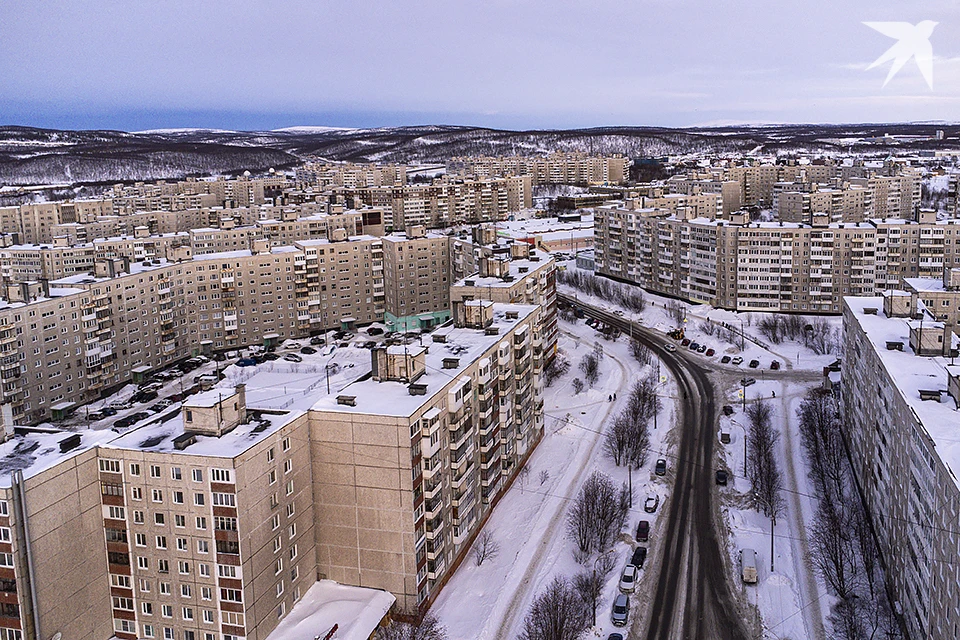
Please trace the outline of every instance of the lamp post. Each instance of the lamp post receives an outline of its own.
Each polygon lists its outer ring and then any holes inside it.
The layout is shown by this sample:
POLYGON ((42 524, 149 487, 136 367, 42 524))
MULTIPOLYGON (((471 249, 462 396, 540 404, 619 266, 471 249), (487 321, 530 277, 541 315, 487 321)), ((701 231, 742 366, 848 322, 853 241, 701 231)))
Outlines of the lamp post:
POLYGON ((741 332, 741 353, 745 348, 744 325, 743 320, 738 314, 737 318, 740 323, 741 332))

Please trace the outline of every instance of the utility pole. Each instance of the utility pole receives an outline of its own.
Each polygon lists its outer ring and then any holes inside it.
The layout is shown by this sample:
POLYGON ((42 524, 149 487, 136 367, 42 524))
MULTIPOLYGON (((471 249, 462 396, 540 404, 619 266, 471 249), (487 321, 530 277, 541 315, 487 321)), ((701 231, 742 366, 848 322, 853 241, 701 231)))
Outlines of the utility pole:
POLYGON ((630 507, 633 508, 633 503, 632 480, 632 466, 628 464, 628 483, 630 498, 630 507))
POLYGON ((774 529, 776 521, 776 516, 774 512, 771 517, 771 537, 770 541, 771 549, 770 555, 771 567, 771 572, 775 571, 774 570, 774 529))

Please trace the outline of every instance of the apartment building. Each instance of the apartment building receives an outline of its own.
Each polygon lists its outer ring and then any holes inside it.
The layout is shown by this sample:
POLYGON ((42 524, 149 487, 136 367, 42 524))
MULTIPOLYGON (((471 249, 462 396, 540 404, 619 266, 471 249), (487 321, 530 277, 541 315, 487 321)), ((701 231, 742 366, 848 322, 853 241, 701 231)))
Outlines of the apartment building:
POLYGON ((960 403, 960 368, 952 364, 954 358, 942 356, 945 347, 956 341, 953 331, 929 317, 917 320, 908 293, 888 292, 882 297, 853 297, 844 299, 844 349, 841 393, 843 425, 857 483, 863 495, 884 562, 888 583, 910 637, 936 640, 956 637, 956 622, 960 613, 960 568, 955 561, 958 538, 956 523, 960 517, 960 490, 956 474, 955 433, 960 403))
POLYGON ((316 186, 321 188, 336 187, 356 188, 361 187, 388 187, 405 185, 407 181, 407 167, 403 165, 356 164, 352 163, 338 164, 329 164, 308 162, 297 168, 296 173, 296 181, 302 185, 316 186))
POLYGON ((448 163, 448 170, 457 171, 467 175, 482 177, 513 176, 529 175, 533 184, 622 184, 627 182, 631 163, 629 159, 619 155, 601 157, 578 153, 563 153, 557 152, 544 157, 513 156, 507 157, 494 157, 472 156, 452 158, 448 163))
POLYGON ((316 465, 315 510, 320 571, 339 582, 380 586, 395 594, 404 610, 429 603, 463 557, 486 516, 515 475, 524 458, 542 437, 543 417, 539 377, 534 374, 532 350, 539 345, 532 332, 537 306, 499 304, 473 299, 456 306, 457 327, 444 326, 435 331, 428 342, 374 349, 373 377, 348 385, 335 397, 319 399, 311 412, 311 443, 316 465))
MULTIPOLYGON (((0 479, 0 633, 7 640, 56 635, 80 639, 261 640, 267 638, 317 580, 327 578, 392 593, 407 613, 428 606, 465 555, 474 536, 543 434, 543 402, 531 352, 540 345, 533 324, 538 307, 469 301, 458 304, 458 323, 438 328, 426 345, 394 343, 370 351, 370 367, 359 367, 341 388, 327 394, 313 382, 291 400, 275 395, 272 376, 223 385, 187 398, 178 416, 118 434, 112 430, 64 432, 20 428, 0 445, 0 464, 11 472, 0 479), (249 404, 248 392, 262 401, 249 404)), ((284 376, 313 377, 289 366, 284 376)))
POLYGON ((728 220, 694 218, 690 212, 671 216, 669 211, 653 209, 625 209, 610 206, 597 209, 595 236, 597 273, 636 284, 658 293, 735 310, 841 313, 841 298, 848 295, 873 295, 891 287, 901 287, 903 278, 940 277, 944 268, 960 264, 960 227, 955 220, 937 221, 931 211, 920 211, 916 222, 902 219, 872 219, 858 224, 830 223, 827 215, 813 215, 812 224, 749 222, 746 213, 733 213, 728 220))
POLYGON ((450 317, 449 292, 452 281, 449 248, 450 238, 444 235, 428 232, 421 226, 414 226, 405 233, 395 233, 382 238, 383 273, 386 284, 385 293, 384 319, 394 330, 401 331, 428 329, 443 323, 450 317))

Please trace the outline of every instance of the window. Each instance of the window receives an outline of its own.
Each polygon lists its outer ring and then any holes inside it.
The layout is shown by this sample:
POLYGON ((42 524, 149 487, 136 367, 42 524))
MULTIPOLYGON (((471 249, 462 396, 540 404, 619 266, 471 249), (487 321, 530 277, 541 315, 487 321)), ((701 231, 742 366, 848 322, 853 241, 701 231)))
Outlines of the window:
POLYGON ((121 473, 120 460, 115 460, 99 459, 99 468, 101 472, 116 473, 121 473))
POLYGON ((139 581, 139 588, 140 592, 145 593, 149 593, 151 590, 151 586, 149 581, 141 578, 139 581))
POLYGON ((277 480, 277 473, 275 469, 273 469, 269 471, 268 478, 269 484, 275 484, 277 480))
POLYGON ((147 543, 147 538, 146 534, 142 533, 136 533, 135 536, 135 542, 136 546, 142 547, 146 547, 147 543))
POLYGON ((188 551, 187 542, 186 538, 179 537, 175 540, 177 540, 177 547, 178 551, 188 551))
MULTIPOLYGON (((175 640, 174 629, 165 627, 163 630, 163 634, 164 640, 175 640)), ((172 611, 170 617, 172 617, 172 611)))
POLYGON ((242 594, 240 590, 235 589, 221 588, 220 591, 220 600, 228 602, 242 602, 242 594))
POLYGON ((132 487, 131 492, 131 496, 133 500, 142 500, 142 489, 139 487, 132 487))
POLYGON ((219 506, 236 507, 235 494, 229 493, 212 493, 212 502, 214 506, 219 506))
POLYGON ((282 540, 280 536, 274 539, 273 550, 275 553, 278 551, 282 548, 282 540))
POLYGON ((282 557, 276 559, 274 569, 275 575, 279 574, 283 569, 283 562, 282 557))
POLYGON ((145 570, 149 569, 149 562, 148 558, 140 556, 136 558, 137 560, 138 569, 145 570))
POLYGON ((182 491, 174 491, 172 495, 172 499, 174 504, 184 504, 184 495, 182 491))
POLYGON ((291 538, 295 537, 296 533, 296 523, 292 523, 289 527, 288 530, 289 538, 291 538))
POLYGON ((199 515, 196 519, 196 529, 201 530, 206 530, 207 526, 206 517, 200 517, 199 515))
POLYGON ((156 545, 157 549, 166 549, 167 545, 166 536, 159 535, 161 536, 156 536, 156 545))
POLYGON ((135 621, 123 619, 114 619, 114 625, 115 631, 134 634, 136 633, 136 625, 135 621))
POLYGON ((201 586, 201 599, 208 601, 212 599, 212 591, 211 587, 205 586, 201 586))
POLYGON ((274 514, 271 519, 271 525, 273 530, 275 530, 279 528, 280 524, 280 519, 279 514, 274 514))
POLYGON ((197 540, 197 552, 203 554, 209 553, 209 542, 206 540, 197 540))
POLYGON ((189 562, 183 561, 178 561, 178 568, 180 575, 188 575, 190 572, 190 566, 189 562))
POLYGON ((284 473, 288 473, 292 471, 292 460, 288 459, 284 461, 284 473))
POLYGON ((108 518, 121 520, 125 519, 125 511, 123 507, 115 506, 108 506, 108 518))
POLYGON ((177 467, 171 467, 171 476, 172 480, 182 480, 182 475, 181 468, 177 467))
POLYGON ((111 586, 123 588, 131 588, 131 584, 130 577, 126 575, 110 574, 111 586))
POLYGON ((154 634, 154 629, 153 625, 149 624, 144 624, 143 629, 144 637, 151 638, 155 637, 154 634))
POLYGON ((286 483, 286 494, 287 496, 291 495, 294 491, 294 484, 293 480, 291 480, 286 483))
POLYGON ((291 582, 292 582, 296 581, 299 575, 298 568, 298 566, 294 566, 291 570, 290 572, 290 576, 291 582))
POLYGON ((164 525, 165 523, 165 518, 164 513, 157 512, 159 513, 155 513, 155 524, 158 525, 164 525))
POLYGON ((205 609, 203 611, 203 622, 209 624, 213 624, 215 620, 214 611, 205 609))
POLYGON ((152 501, 156 503, 163 503, 163 497, 162 490, 158 489, 152 489, 152 501))
POLYGON ((145 521, 144 516, 144 512, 135 510, 133 513, 133 519, 135 524, 144 524, 145 521))
POLYGON ((297 544, 293 544, 289 551, 289 558, 291 561, 293 560, 297 557, 298 553, 298 546, 297 544))
POLYGON ((293 516, 295 513, 295 504, 296 503, 292 502, 286 505, 286 515, 288 518, 293 516))
POLYGON ((162 595, 170 595, 171 591, 170 590, 170 583, 166 582, 159 582, 159 593, 162 595))
POLYGON ((205 502, 205 495, 202 493, 194 493, 194 502, 195 506, 204 506, 205 502))
POLYGON ((192 590, 190 584, 181 584, 181 597, 188 598, 192 597, 192 590))
POLYGON ((157 465, 150 465, 150 478, 161 478, 161 468, 157 465))
POLYGON ((289 451, 291 445, 290 436, 283 438, 282 443, 282 450, 285 451, 289 451))
POLYGON ((276 588, 276 595, 277 597, 281 597, 284 591, 284 583, 282 580, 277 583, 276 588))
POLYGON ((238 567, 231 565, 217 565, 218 569, 218 576, 224 578, 231 578, 235 579, 238 578, 238 567))
POLYGON ((168 618, 172 618, 173 614, 173 609, 172 605, 167 605, 165 604, 161 606, 161 616, 168 618))
POLYGON ((182 607, 182 619, 190 621, 194 619, 193 609, 189 607, 182 607))
POLYGON ((268 463, 273 461, 275 457, 275 451, 273 447, 271 447, 267 452, 267 461, 268 463))
POLYGON ((194 482, 203 482, 203 471, 200 469, 192 469, 192 478, 194 482))
POLYGON ((211 480, 214 482, 228 483, 232 483, 232 475, 230 470, 226 469, 211 469, 211 480))
POLYGON ((143 615, 153 615, 153 607, 152 603, 148 602, 141 602, 141 608, 143 615))
POLYGON ((114 609, 117 609, 130 611, 134 611, 133 599, 125 597, 113 596, 112 599, 112 605, 114 609))
POLYGON ((158 559, 158 572, 166 574, 169 573, 169 561, 165 559, 158 559))

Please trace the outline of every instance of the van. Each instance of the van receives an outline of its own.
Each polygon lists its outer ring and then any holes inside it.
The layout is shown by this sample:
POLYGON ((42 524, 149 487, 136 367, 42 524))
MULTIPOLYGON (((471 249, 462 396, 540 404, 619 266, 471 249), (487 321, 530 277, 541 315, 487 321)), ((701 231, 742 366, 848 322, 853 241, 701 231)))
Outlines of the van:
POLYGON ((753 584, 757 583, 757 574, 756 551, 752 549, 745 548, 740 551, 741 570, 743 582, 753 584))

